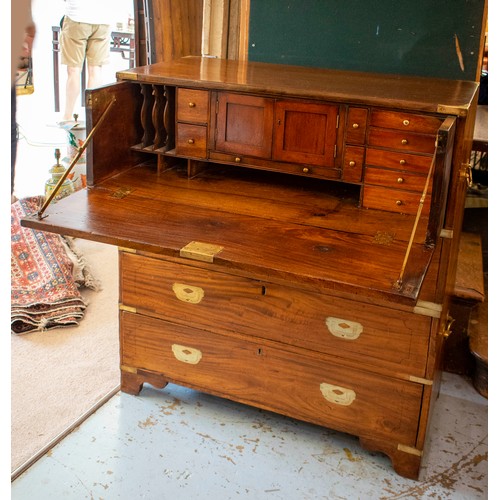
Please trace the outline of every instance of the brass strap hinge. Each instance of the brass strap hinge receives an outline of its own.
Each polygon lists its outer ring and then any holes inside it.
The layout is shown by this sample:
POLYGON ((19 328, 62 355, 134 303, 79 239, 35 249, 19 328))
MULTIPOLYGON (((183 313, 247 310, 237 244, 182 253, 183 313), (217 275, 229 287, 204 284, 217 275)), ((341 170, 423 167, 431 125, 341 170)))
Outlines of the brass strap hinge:
POLYGON ((440 318, 443 308, 441 304, 431 303, 433 302, 423 301, 419 300, 413 310, 414 313, 422 315, 436 318, 440 318))
POLYGON ((119 310, 124 311, 131 313, 137 313, 137 309, 135 307, 127 306, 123 304, 119 304, 119 310))
POLYGON ((124 252, 129 253, 133 253, 133 254, 137 253, 137 250, 132 248, 120 247, 118 247, 118 250, 124 252))
POLYGON ((180 249, 180 256, 184 258, 205 262, 213 263, 215 256, 223 250, 223 246, 207 243, 193 241, 180 249))
POLYGON ((418 449, 413 447, 401 444, 398 444, 398 448, 397 446, 398 451, 402 451, 402 452, 421 457, 423 453, 422 450, 418 450, 418 449))
POLYGON ((120 368, 123 371, 130 373, 137 374, 137 368, 133 367, 130 367, 125 365, 121 365, 120 368))
POLYGON ((449 229, 442 229, 440 233, 440 237, 442 238, 451 239, 453 238, 453 230, 449 229))
POLYGON ((409 376, 409 380, 412 382, 418 383, 423 385, 427 385, 429 386, 433 385, 433 381, 428 379, 426 379, 419 377, 413 376, 409 376))

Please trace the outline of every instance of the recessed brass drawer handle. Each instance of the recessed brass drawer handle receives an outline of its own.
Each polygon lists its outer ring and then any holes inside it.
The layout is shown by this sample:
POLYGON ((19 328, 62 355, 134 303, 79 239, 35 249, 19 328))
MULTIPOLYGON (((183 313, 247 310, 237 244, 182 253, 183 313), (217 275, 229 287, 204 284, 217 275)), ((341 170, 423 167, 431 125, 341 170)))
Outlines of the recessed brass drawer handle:
POLYGON ((199 363, 202 357, 202 353, 200 350, 193 348, 177 344, 172 344, 172 351, 174 355, 177 360, 185 363, 194 365, 199 363))
POLYGON ((356 340, 360 336, 363 331, 363 327, 360 323, 333 317, 327 317, 325 322, 328 329, 331 334, 336 337, 347 340, 356 340))
POLYGON ((351 405, 356 398, 356 393, 352 389, 348 389, 343 387, 330 384, 326 383, 320 383, 320 390, 324 398, 329 402, 343 406, 347 406, 351 405))
POLYGON ((197 105, 193 102, 189 102, 189 104, 188 104, 190 108, 193 108, 197 105))
POLYGON ((204 291, 202 288, 179 283, 175 283, 172 285, 172 289, 177 299, 187 303, 196 304, 200 303, 204 297, 204 291))

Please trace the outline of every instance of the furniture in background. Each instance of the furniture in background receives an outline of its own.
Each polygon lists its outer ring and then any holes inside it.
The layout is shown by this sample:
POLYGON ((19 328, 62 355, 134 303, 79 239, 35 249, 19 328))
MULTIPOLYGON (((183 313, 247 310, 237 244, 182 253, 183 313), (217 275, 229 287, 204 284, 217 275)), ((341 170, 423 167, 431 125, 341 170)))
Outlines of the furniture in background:
MULTIPOLYGON (((110 37, 110 51, 121 53, 122 58, 129 61, 129 68, 135 67, 135 36, 133 32, 121 30, 119 31, 112 31, 110 37)), ((53 63, 54 93, 54 104, 56 113, 60 111, 59 59, 60 45, 59 37, 61 28, 58 26, 52 26, 52 41, 53 63)), ((84 62, 81 77, 81 105, 85 107, 86 72, 86 62, 84 62)))

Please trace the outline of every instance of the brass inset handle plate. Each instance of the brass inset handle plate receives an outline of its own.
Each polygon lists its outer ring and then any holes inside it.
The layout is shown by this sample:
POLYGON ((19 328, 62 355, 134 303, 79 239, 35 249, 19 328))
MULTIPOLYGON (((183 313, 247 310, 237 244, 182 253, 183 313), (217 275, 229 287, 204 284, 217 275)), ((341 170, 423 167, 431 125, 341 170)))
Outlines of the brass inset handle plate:
POLYGON ((348 389, 343 387, 326 383, 320 383, 320 390, 324 398, 329 402, 339 405, 343 406, 347 406, 351 405, 356 398, 356 393, 352 389, 348 389))
POLYGON ((325 322, 328 329, 331 334, 336 337, 347 340, 356 340, 360 336, 363 331, 363 326, 359 323, 338 318, 332 317, 327 317, 325 322))
POLYGON ((173 283, 172 289, 177 299, 184 302, 193 304, 197 304, 201 302, 204 297, 204 291, 202 288, 179 283, 173 283))
POLYGON ((184 363, 191 364, 195 365, 199 363, 202 357, 202 353, 200 350, 193 348, 177 344, 172 344, 172 351, 176 359, 184 363))

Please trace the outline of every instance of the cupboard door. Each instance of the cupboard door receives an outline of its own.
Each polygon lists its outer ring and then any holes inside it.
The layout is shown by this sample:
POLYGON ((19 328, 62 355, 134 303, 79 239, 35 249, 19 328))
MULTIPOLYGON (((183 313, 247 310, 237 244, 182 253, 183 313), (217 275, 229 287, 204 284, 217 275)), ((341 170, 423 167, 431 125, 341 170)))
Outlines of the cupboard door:
POLYGON ((232 153, 239 155, 248 155, 263 158, 270 158, 272 147, 273 107, 273 99, 230 93, 218 93, 218 106, 216 122, 215 147, 217 151, 232 153))
POLYGON ((333 166, 335 154, 338 107, 327 104, 308 103, 292 101, 278 101, 275 106, 275 119, 276 123, 275 134, 275 141, 273 153, 273 159, 283 161, 322 166, 333 166))

